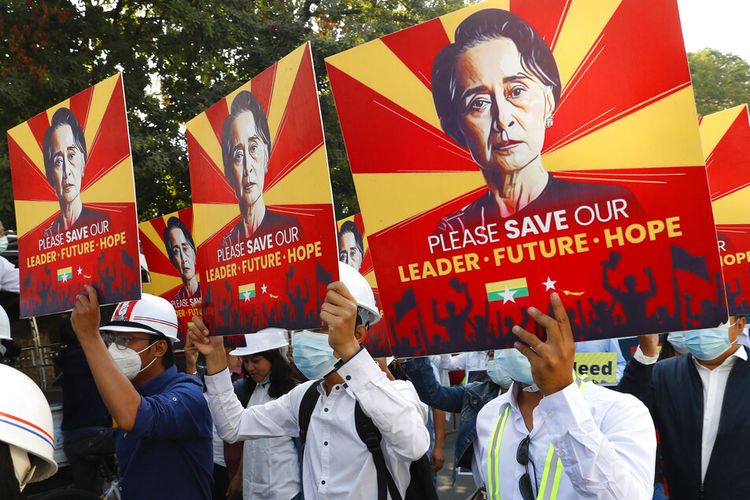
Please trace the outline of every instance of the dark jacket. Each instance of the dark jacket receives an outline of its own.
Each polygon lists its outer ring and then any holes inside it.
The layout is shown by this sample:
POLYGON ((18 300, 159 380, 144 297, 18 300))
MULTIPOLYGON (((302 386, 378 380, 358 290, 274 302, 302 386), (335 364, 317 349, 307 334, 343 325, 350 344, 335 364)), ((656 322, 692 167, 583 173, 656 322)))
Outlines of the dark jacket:
POLYGON ((664 472, 672 500, 707 499, 737 500, 750 498, 750 467, 747 460, 747 451, 750 446, 750 361, 737 360, 730 373, 723 400, 718 432, 704 480, 701 485, 701 449, 704 402, 702 381, 690 354, 664 360, 653 365, 645 365, 633 359, 628 363, 619 387, 620 391, 636 395, 650 410, 661 438, 661 449, 664 462, 664 472))
POLYGON ((471 468, 473 453, 473 443, 477 439, 476 428, 476 419, 479 412, 485 404, 498 396, 501 388, 490 380, 474 382, 462 386, 446 387, 440 384, 436 379, 428 357, 409 359, 403 366, 422 402, 430 406, 447 412, 460 413, 461 417, 454 453, 454 480, 457 467, 471 468))

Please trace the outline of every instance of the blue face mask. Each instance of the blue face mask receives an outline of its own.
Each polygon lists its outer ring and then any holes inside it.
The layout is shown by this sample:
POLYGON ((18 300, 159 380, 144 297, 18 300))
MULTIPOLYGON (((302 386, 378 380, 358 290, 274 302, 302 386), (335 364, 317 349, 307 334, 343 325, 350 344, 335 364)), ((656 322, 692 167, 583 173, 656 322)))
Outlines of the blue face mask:
POLYGON ((520 383, 532 386, 535 383, 532 376, 530 363, 526 357, 513 347, 508 349, 496 350, 494 354, 494 361, 497 361, 504 372, 513 380, 520 383))
POLYGON ((9 243, 7 236, 3 236, 1 237, 0 238, 0 253, 4 252, 7 250, 9 243))
POLYGON ((677 332, 669 332, 667 339, 673 347, 675 351, 681 354, 687 353, 687 348, 685 344, 684 332, 681 331, 677 332))
POLYGON ((301 373, 310 380, 320 379, 332 371, 337 360, 334 355, 333 351, 328 342, 328 335, 326 334, 311 332, 306 330, 294 334, 292 339, 293 357, 294 363, 301 373))
POLYGON ((489 378, 493 381, 492 382, 504 389, 508 389, 512 383, 512 379, 503 369, 500 365, 499 360, 493 359, 487 362, 486 370, 489 378))
POLYGON ((685 346, 688 352, 698 359, 705 361, 715 359, 725 352, 732 344, 729 339, 729 328, 734 325, 724 324, 714 328, 685 331, 684 336, 685 346))

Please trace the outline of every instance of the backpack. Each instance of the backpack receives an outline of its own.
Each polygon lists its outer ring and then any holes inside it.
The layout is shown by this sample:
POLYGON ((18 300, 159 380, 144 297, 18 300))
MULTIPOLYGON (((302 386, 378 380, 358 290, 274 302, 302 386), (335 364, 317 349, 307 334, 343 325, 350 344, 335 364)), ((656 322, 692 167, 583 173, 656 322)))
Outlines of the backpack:
MULTIPOLYGON (((355 404, 355 427, 360 438, 372 455, 376 471, 377 480, 378 500, 387 500, 389 492, 392 500, 402 500, 401 496, 386 463, 380 444, 382 435, 370 418, 366 415, 357 400, 355 404)), ((429 458, 426 454, 410 464, 410 482, 404 500, 439 500, 432 477, 432 468, 429 458)), ((298 420, 300 429, 300 436, 301 446, 304 447, 311 417, 320 395, 317 389, 319 383, 315 382, 307 389, 300 404, 298 420)))

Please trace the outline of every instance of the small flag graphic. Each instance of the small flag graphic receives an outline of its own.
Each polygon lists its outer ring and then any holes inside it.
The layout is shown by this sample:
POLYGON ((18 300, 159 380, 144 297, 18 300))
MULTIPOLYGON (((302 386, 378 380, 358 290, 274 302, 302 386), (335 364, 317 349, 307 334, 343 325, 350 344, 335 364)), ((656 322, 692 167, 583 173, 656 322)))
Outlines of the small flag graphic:
POLYGON ((57 281, 60 282, 66 282, 72 279, 72 267, 68 267, 64 268, 58 269, 57 274, 57 281))
POLYGON ((488 302, 503 301, 503 303, 511 302, 515 302, 515 299, 521 298, 529 296, 528 288, 526 278, 518 278, 514 279, 489 283, 485 284, 488 302))
POLYGON ((249 283, 251 284, 240 285, 238 288, 239 295, 239 299, 247 301, 256 297, 256 289, 254 283, 249 283))

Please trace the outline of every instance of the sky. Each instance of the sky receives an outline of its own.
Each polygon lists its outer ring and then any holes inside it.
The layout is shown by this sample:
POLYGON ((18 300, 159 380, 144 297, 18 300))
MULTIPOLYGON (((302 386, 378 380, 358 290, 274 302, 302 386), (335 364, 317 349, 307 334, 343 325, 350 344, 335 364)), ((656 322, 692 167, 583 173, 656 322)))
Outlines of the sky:
POLYGON ((692 52, 708 47, 727 53, 732 53, 741 57, 746 61, 750 62, 750 0, 678 0, 685 44, 687 52, 692 52))

